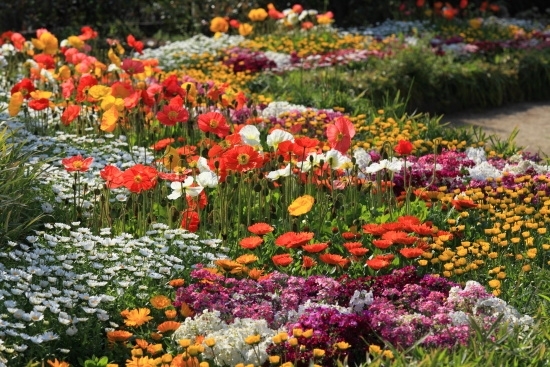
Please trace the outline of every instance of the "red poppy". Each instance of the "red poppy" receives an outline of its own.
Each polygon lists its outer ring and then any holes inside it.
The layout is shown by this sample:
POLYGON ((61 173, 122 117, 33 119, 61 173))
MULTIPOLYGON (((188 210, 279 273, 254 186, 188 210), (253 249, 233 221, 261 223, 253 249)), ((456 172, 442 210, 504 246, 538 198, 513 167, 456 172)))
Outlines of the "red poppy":
POLYGON ((421 248, 415 247, 417 248, 403 248, 399 250, 400 254, 409 259, 416 258, 422 255, 425 251, 421 248))
POLYGON ((316 253, 324 251, 327 247, 328 249, 328 243, 315 243, 313 244, 307 244, 302 246, 302 249, 307 252, 310 253, 316 253))
POLYGON ((319 140, 315 138, 303 137, 298 137, 300 138, 295 138, 295 144, 300 147, 303 148, 313 148, 318 146, 320 142, 319 140))
POLYGON ((42 53, 34 56, 33 57, 33 58, 37 63, 42 65, 44 69, 55 69, 55 61, 52 55, 42 53))
POLYGON ((386 249, 390 247, 394 243, 390 240, 384 239, 381 239, 377 240, 373 240, 372 243, 374 246, 380 249, 386 249))
POLYGON ((308 242, 313 238, 314 234, 313 232, 302 232, 298 233, 294 232, 288 232, 279 236, 275 241, 275 245, 282 246, 288 248, 298 248, 304 245, 308 242))
POLYGON ((468 0, 460 0, 459 7, 461 9, 465 9, 468 5, 468 0))
POLYGON ((423 7, 424 7, 425 3, 425 0, 416 0, 416 6, 420 8, 423 7))
POLYGON ((398 154, 402 156, 410 155, 414 147, 412 143, 406 140, 399 140, 397 145, 394 147, 394 151, 398 154))
POLYGON ((275 228, 266 223, 260 222, 262 223, 257 223, 252 225, 248 227, 248 231, 256 235, 262 236, 268 233, 271 233, 274 229, 275 228))
POLYGON ((100 171, 100 175, 106 182, 106 187, 110 189, 118 188, 122 186, 122 171, 115 166, 111 165, 107 165, 100 171))
POLYGON ((141 164, 137 164, 132 167, 124 171, 121 175, 122 185, 132 192, 136 193, 140 193, 141 191, 148 190, 156 186, 157 182, 158 171, 154 167, 146 166, 141 164))
POLYGON ((82 40, 85 41, 91 39, 97 38, 99 33, 89 26, 83 26, 81 29, 81 35, 77 36, 82 40))
POLYGON ((68 126, 73 121, 77 118, 80 112, 81 108, 79 105, 69 105, 62 114, 60 119, 63 124, 63 125, 68 126))
POLYGON ((391 263, 387 261, 379 258, 372 258, 374 259, 367 260, 366 263, 367 266, 374 270, 379 270, 389 266, 390 264, 391 263))
POLYGON ((319 259, 325 264, 343 266, 347 265, 349 262, 349 260, 339 255, 335 254, 331 254, 327 253, 328 254, 323 254, 319 255, 319 259))
POLYGON ((134 36, 130 34, 130 35, 127 36, 127 42, 128 46, 134 49, 134 50, 140 54, 142 54, 142 53, 144 46, 143 42, 141 41, 137 41, 134 36))
POLYGON ((69 172, 86 172, 90 166, 93 161, 93 157, 89 157, 85 159, 80 155, 78 155, 71 157, 62 159, 61 162, 65 168, 69 172))
POLYGON ((199 214, 195 211, 190 209, 186 209, 186 210, 182 212, 182 217, 181 228, 182 228, 194 233, 198 230, 200 223, 200 219, 199 214))
POLYGON ((239 243, 242 248, 252 250, 258 247, 263 243, 263 239, 261 237, 255 236, 251 236, 249 237, 243 238, 239 243))
POLYGON ((78 84, 77 89, 76 101, 80 102, 87 101, 92 102, 95 100, 90 96, 88 96, 88 92, 89 88, 98 84, 97 79, 93 76, 88 74, 81 77, 78 84))
POLYGON ((223 138, 229 134, 230 128, 224 115, 218 112, 207 112, 199 115, 197 120, 199 129, 204 132, 209 132, 217 135, 218 137, 223 138))
POLYGON ((164 98, 170 99, 176 96, 181 96, 179 97, 185 98, 186 94, 187 94, 185 90, 181 87, 181 83, 178 79, 176 75, 171 75, 163 81, 162 84, 164 94, 164 98))
POLYGON ((366 224, 362 226, 364 232, 370 234, 377 236, 379 236, 386 232, 386 229, 385 229, 380 225, 372 223, 368 224, 366 224))
POLYGON ((314 259, 308 256, 303 256, 302 259, 302 268, 307 269, 314 267, 317 263, 314 259))
MULTIPOLYGON (((200 209, 204 209, 208 203, 206 192, 202 190, 199 195, 195 197, 188 195, 186 195, 187 205, 188 203, 188 208, 191 209, 196 210, 197 206, 200 209)), ((195 182, 192 186, 198 186, 195 182)), ((182 177, 185 176, 184 174, 182 177)))
POLYGON ((32 100, 28 102, 28 106, 34 110, 39 111, 43 110, 49 107, 50 101, 46 98, 41 98, 39 99, 32 99, 32 100))
POLYGON ((164 106, 161 111, 157 112, 156 116, 160 123, 166 126, 173 126, 181 122, 185 122, 189 119, 189 114, 187 110, 183 105, 183 101, 180 96, 176 96, 170 100, 169 104, 164 106))
POLYGON ((285 253, 285 254, 276 255, 272 256, 272 260, 275 265, 278 266, 285 267, 291 264, 293 260, 290 254, 285 253))
POLYGON ((329 124, 327 127, 326 133, 330 147, 342 153, 342 154, 346 154, 351 145, 351 140, 355 134, 355 129, 352 122, 347 118, 342 116, 336 119, 333 124, 329 124))
POLYGON ((21 92, 21 93, 25 99, 29 99, 30 97, 30 93, 36 90, 36 89, 32 81, 28 78, 24 78, 13 86, 10 91, 12 95, 17 92, 21 92))
POLYGON ((158 141, 152 146, 152 149, 156 151, 161 151, 163 150, 169 145, 175 141, 173 138, 166 138, 158 141))
POLYGON ((252 146, 246 145, 240 146, 234 146, 224 153, 222 158, 224 163, 225 168, 229 170, 233 170, 239 172, 244 172, 255 168, 259 168, 263 166, 264 160, 262 156, 252 146))

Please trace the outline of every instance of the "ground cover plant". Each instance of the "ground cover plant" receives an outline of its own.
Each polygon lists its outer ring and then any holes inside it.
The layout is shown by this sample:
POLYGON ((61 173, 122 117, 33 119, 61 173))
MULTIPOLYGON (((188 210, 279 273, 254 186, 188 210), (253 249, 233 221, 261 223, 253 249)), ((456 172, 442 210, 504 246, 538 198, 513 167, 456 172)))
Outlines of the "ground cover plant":
MULTIPOLYGON (((391 65, 427 53, 435 58, 457 50, 445 46, 450 30, 436 27, 440 42, 408 34, 384 37, 337 32, 331 28, 331 16, 297 7, 285 11, 257 8, 247 15, 252 25, 214 17, 211 24, 213 38, 199 36, 155 50, 146 50, 142 42, 131 35, 124 40, 108 40, 109 52, 95 54, 90 42, 99 36, 90 26, 63 41, 43 28, 30 41, 13 31, 2 35, 1 128, 5 131, 0 170, 0 219, 5 223, 0 252, 0 365, 63 366, 246 366, 479 365, 547 365, 548 346, 550 166, 543 156, 518 149, 512 141, 491 146, 481 130, 449 130, 434 115, 410 111, 397 93, 377 102, 339 87, 350 72, 391 65), (315 74, 323 87, 310 92, 315 74)), ((531 55, 543 69, 548 30, 505 26, 487 34, 509 36, 475 61, 531 55), (530 50, 502 51, 516 41, 530 50)), ((446 58, 445 65, 469 68, 469 55, 446 58)), ((491 37, 473 32, 478 42, 493 43, 491 37)), ((410 61, 408 67, 424 70, 410 61)))

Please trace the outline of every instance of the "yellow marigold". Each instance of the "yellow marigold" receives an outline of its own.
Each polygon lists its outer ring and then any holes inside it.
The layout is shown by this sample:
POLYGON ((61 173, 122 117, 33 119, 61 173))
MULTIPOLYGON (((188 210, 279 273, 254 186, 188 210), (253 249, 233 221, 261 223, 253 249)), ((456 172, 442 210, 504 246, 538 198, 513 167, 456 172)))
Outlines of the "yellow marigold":
POLYGON ((307 213, 311 210, 315 200, 312 196, 308 195, 303 195, 294 200, 288 208, 290 215, 295 216, 299 216, 307 213))
POLYGON ((501 282, 497 279, 493 279, 489 281, 489 286, 492 288, 499 288, 501 284, 501 282))
POLYGON ((536 257, 537 255, 537 250, 536 248, 532 248, 528 250, 526 254, 528 258, 532 259, 536 257))
POLYGON ((277 365, 280 363, 280 356, 276 355, 272 356, 270 356, 268 357, 270 364, 277 365))
POLYGON ((325 353, 325 350, 316 348, 314 348, 313 351, 313 356, 316 358, 320 358, 324 357, 325 353))
POLYGON ((261 336, 258 334, 254 335, 252 335, 245 338, 245 343, 249 345, 257 344, 260 343, 261 339, 261 336))
POLYGON ((149 317, 150 311, 148 308, 137 308, 139 309, 134 309, 127 312, 125 318, 124 323, 128 326, 135 327, 139 327, 154 318, 150 316, 149 317))
POLYGON ((229 24, 227 20, 225 18, 221 17, 216 17, 211 20, 210 26, 210 30, 215 33, 219 32, 223 33, 227 32, 229 28, 229 24))
POLYGON ((351 345, 349 343, 342 341, 334 344, 335 348, 342 350, 346 350, 346 349, 350 348, 351 345))
POLYGON ((249 19, 254 22, 263 21, 268 17, 268 14, 265 9, 261 8, 251 9, 248 15, 249 19))
POLYGON ((379 355, 381 352, 381 348, 377 345, 370 345, 369 348, 369 353, 375 355, 379 355))
POLYGON ((163 295, 155 295, 157 296, 153 296, 150 300, 151 305, 155 308, 158 309, 163 309, 170 306, 171 304, 171 300, 167 297, 163 295))

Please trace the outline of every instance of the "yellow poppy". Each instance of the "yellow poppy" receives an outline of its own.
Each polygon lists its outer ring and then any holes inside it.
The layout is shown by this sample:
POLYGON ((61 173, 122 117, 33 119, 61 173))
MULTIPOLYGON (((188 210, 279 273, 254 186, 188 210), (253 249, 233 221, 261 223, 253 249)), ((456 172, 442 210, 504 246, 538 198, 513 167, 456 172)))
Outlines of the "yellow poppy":
POLYGON ((295 216, 299 216, 307 213, 311 210, 315 200, 312 196, 308 195, 304 195, 294 200, 288 208, 290 215, 295 216))

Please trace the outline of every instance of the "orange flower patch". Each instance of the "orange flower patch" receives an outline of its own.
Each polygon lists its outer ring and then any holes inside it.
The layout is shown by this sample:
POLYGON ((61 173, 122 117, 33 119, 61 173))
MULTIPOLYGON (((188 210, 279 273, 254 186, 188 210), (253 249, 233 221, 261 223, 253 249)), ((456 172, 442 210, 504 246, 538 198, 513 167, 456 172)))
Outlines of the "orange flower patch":
POLYGON ((258 258, 256 255, 250 254, 246 254, 241 256, 234 260, 238 263, 245 265, 252 263, 258 260, 258 258))
POLYGON ((366 263, 367 266, 374 270, 379 270, 389 266, 390 264, 391 263, 387 261, 382 259, 376 258, 372 258, 374 259, 367 260, 366 263))
POLYGON ((177 330, 181 325, 181 323, 180 322, 172 321, 166 321, 158 325, 157 329, 160 333, 164 333, 177 330))
POLYGON ((380 236, 384 234, 387 230, 383 227, 382 226, 377 224, 370 223, 362 226, 364 232, 376 236, 380 236))
POLYGON ((351 254, 357 257, 359 257, 363 256, 370 251, 369 250, 369 249, 361 247, 355 247, 357 248, 352 248, 348 250, 351 254))
POLYGON ((417 241, 418 239, 417 237, 413 237, 409 236, 406 232, 402 231, 388 231, 382 235, 382 239, 385 240, 389 240, 396 244, 407 245, 411 245, 417 241))
POLYGON ((109 342, 113 343, 118 342, 123 342, 127 340, 134 335, 130 332, 122 330, 113 330, 115 331, 111 331, 107 332, 107 337, 109 341, 109 342))
POLYGON ((162 309, 170 306, 171 304, 171 300, 167 297, 163 295, 156 295, 150 299, 150 302, 153 307, 157 309, 162 309))
POLYGON ((316 253, 324 251, 327 247, 328 249, 328 243, 313 243, 315 244, 311 244, 303 245, 302 248, 303 250, 310 253, 316 253))
POLYGON ((298 248, 304 245, 308 242, 313 238, 314 234, 313 232, 302 232, 298 233, 294 232, 288 232, 276 238, 275 243, 276 245, 288 248, 298 248))
POLYGON ((302 261, 302 268, 307 269, 311 268, 317 265, 317 262, 311 257, 307 256, 303 256, 302 261))
POLYGON ((388 239, 382 239, 380 240, 373 240, 372 243, 374 246, 380 249, 386 249, 390 247, 393 243, 394 242, 388 239))
POLYGON ((239 243, 242 248, 252 250, 258 247, 263 243, 263 239, 261 237, 255 236, 250 236, 252 237, 247 237, 242 239, 239 243))
POLYGON ((425 251, 421 248, 403 248, 399 250, 400 254, 409 259, 415 258, 421 256, 425 251))
POLYGON ((343 267, 349 263, 349 260, 339 255, 335 254, 322 254, 318 257, 323 263, 331 265, 336 265, 341 266, 343 267))
POLYGON ((347 242, 342 245, 348 250, 348 251, 355 248, 358 248, 362 247, 363 244, 360 242, 347 242))
POLYGON ((270 226, 269 224, 265 223, 261 222, 263 223, 257 223, 252 225, 248 227, 248 231, 249 231, 254 234, 260 236, 270 233, 274 230, 274 227, 270 226))
POLYGON ((275 265, 278 266, 285 267, 291 264, 293 260, 290 254, 283 254, 279 255, 276 255, 272 256, 272 260, 275 265))

